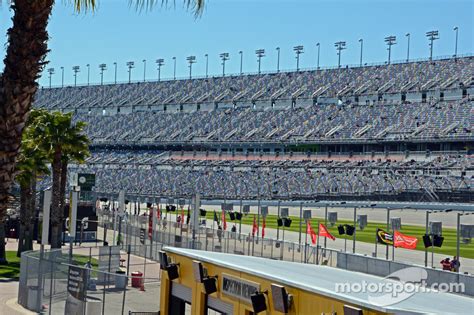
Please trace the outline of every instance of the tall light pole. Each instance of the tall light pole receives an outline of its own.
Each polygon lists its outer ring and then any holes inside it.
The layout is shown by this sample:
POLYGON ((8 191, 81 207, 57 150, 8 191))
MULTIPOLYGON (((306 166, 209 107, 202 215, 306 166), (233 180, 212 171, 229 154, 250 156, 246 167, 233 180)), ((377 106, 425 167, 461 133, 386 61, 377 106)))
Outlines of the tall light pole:
POLYGON ((258 74, 262 73, 261 72, 261 58, 265 56, 265 50, 263 49, 259 49, 254 52, 256 53, 258 60, 258 74))
POLYGON ((410 46, 410 33, 406 33, 405 35, 407 38, 407 55, 406 62, 410 61, 409 60, 410 46))
MULTIPOLYGON (((425 214, 425 234, 429 236, 431 241, 432 253, 432 257, 433 255, 433 251, 434 243, 433 245, 434 240, 434 236, 430 233, 429 232, 429 216, 430 214, 439 213, 447 213, 452 211, 452 209, 448 209, 444 210, 426 210, 425 214)), ((426 246, 425 249, 425 259, 424 257, 425 263, 425 267, 429 266, 428 265, 428 250, 426 246)), ((432 268, 433 266, 433 260, 432 262, 432 268)))
POLYGON ((396 36, 388 36, 387 38, 386 36, 384 40, 388 47, 387 46, 388 54, 388 62, 386 63, 390 64, 391 58, 391 47, 396 44, 396 36))
POLYGON ((294 52, 295 50, 296 56, 296 70, 298 73, 299 69, 299 64, 300 54, 304 53, 302 44, 297 46, 293 47, 294 52))
POLYGON ((49 74, 49 87, 51 90, 51 86, 52 76, 54 73, 55 69, 53 68, 48 68, 47 71, 49 74))
POLYGON ((61 87, 64 87, 64 68, 62 65, 61 69, 62 73, 61 80, 61 87))
POLYGON ((87 69, 87 84, 89 87, 90 81, 90 64, 88 64, 86 65, 87 69))
POLYGON ((319 41, 316 45, 318 50, 317 51, 317 69, 321 68, 320 67, 320 45, 319 41))
POLYGON ((192 64, 195 63, 196 63, 196 57, 194 56, 189 56, 185 59, 188 61, 189 65, 189 79, 193 78, 192 77, 192 64))
POLYGON ((455 49, 454 56, 456 59, 457 55, 458 39, 458 28, 457 26, 453 29, 455 32, 455 49))
POLYGON ((222 59, 222 64, 223 70, 222 75, 225 76, 225 64, 226 60, 229 60, 229 53, 225 52, 226 53, 221 53, 220 55, 221 61, 222 59))
POLYGON ((176 79, 176 57, 171 58, 173 59, 174 64, 173 73, 173 77, 175 81, 176 79))
POLYGON ((73 66, 72 69, 74 73, 74 86, 78 85, 77 84, 77 73, 80 72, 80 66, 73 66))
POLYGON ((164 64, 164 59, 158 59, 157 58, 156 63, 158 67, 158 82, 160 81, 161 77, 161 68, 164 64))
POLYGON ((126 64, 128 68, 129 79, 128 82, 130 85, 131 81, 131 74, 132 70, 134 67, 134 62, 132 61, 127 62, 126 64))
POLYGON ((280 62, 280 47, 278 47, 276 48, 277 52, 277 71, 279 74, 280 70, 279 68, 280 62))
POLYGON ((342 50, 346 49, 346 42, 342 41, 339 41, 334 44, 336 48, 338 57, 338 68, 340 67, 341 55, 342 50))
POLYGON ((143 69, 143 82, 147 81, 146 80, 146 59, 143 59, 142 61, 144 66, 143 69))
MULTIPOLYGON (((456 251, 456 255, 459 262, 460 258, 460 224, 461 216, 470 215, 474 214, 471 212, 462 212, 464 213, 458 212, 457 215, 457 230, 456 228, 457 234, 456 251)), ((456 268, 455 272, 459 272, 459 268, 456 268)))
POLYGON ((360 47, 360 67, 362 67, 363 59, 363 39, 361 39, 363 38, 359 39, 360 47))
POLYGON ((208 54, 205 54, 206 62, 206 70, 205 75, 206 73, 206 78, 208 78, 208 56, 209 58, 208 54))
POLYGON ((117 84, 117 62, 112 63, 114 64, 114 83, 117 84))
POLYGON ((243 51, 239 51, 240 57, 240 75, 244 74, 243 73, 243 51))
POLYGON ((439 32, 436 30, 432 31, 426 32, 426 36, 430 42, 429 44, 430 50, 430 60, 432 60, 433 54, 433 44, 435 40, 439 39, 439 32))
POLYGON ((101 72, 100 75, 101 73, 101 85, 103 85, 103 73, 106 69, 107 70, 106 64, 102 63, 104 64, 100 64, 99 67, 99 68, 101 72))

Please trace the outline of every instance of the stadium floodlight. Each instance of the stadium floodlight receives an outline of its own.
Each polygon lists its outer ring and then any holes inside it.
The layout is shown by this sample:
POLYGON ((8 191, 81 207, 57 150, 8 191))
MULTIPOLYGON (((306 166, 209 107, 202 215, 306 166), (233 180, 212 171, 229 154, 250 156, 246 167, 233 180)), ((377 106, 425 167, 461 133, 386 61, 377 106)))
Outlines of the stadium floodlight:
POLYGON ((342 50, 346 49, 346 42, 344 41, 339 41, 334 44, 336 48, 338 57, 338 69, 340 66, 341 54, 342 50))
POLYGON ((240 75, 244 74, 243 73, 243 51, 239 51, 240 57, 240 75))
POLYGON ((320 67, 320 45, 319 41, 316 45, 318 50, 317 51, 317 69, 321 68, 320 67))
POLYGON ((410 46, 410 33, 406 33, 405 35, 407 38, 407 55, 406 62, 410 61, 409 60, 410 46))
POLYGON ((206 62, 206 73, 205 71, 206 75, 206 78, 208 78, 208 56, 209 58, 208 54, 205 54, 206 62))
POLYGON ((176 57, 172 57, 174 63, 173 74, 174 80, 176 80, 176 57))
POLYGON ((90 81, 90 64, 86 64, 87 70, 87 84, 89 87, 90 81))
POLYGON ((385 38, 384 40, 388 47, 387 49, 388 51, 388 59, 387 63, 390 64, 391 58, 391 47, 396 44, 396 36, 392 36, 394 35, 386 37, 385 38))
POLYGON ((458 39, 458 30, 459 30, 457 26, 452 29, 455 31, 455 49, 454 56, 456 59, 457 55, 458 39))
POLYGON ((73 66, 72 69, 74 73, 74 86, 78 85, 77 84, 77 73, 80 72, 80 66, 73 66))
POLYGON ((64 68, 65 67, 61 66, 62 75, 61 80, 61 87, 64 87, 64 68))
POLYGON ((188 61, 189 65, 189 79, 193 78, 192 77, 192 64, 195 63, 196 63, 196 56, 189 56, 185 59, 188 61))
POLYGON ((54 74, 55 70, 54 68, 48 68, 47 71, 49 74, 49 88, 51 88, 51 83, 52 75, 54 74))
POLYGON ((142 61, 144 65, 143 72, 143 82, 147 81, 146 80, 146 59, 143 59, 142 61))
POLYGON ((256 53, 258 60, 258 74, 262 73, 261 72, 261 58, 265 56, 265 50, 263 49, 259 49, 254 52, 256 53))
POLYGON ((158 82, 160 81, 161 77, 161 68, 164 64, 164 59, 160 59, 162 58, 156 60, 156 63, 158 67, 158 82))
POLYGON ((101 77, 101 85, 103 85, 103 74, 106 69, 107 71, 107 67, 105 63, 103 63, 99 65, 99 68, 101 72, 100 71, 101 77))
POLYGON ((280 72, 279 68, 280 62, 280 47, 276 47, 277 53, 277 72, 280 72))
POLYGON ((225 76, 225 63, 228 59, 229 61, 229 53, 225 52, 220 54, 220 57, 222 61, 223 71, 223 76, 225 76))
POLYGON ((297 60, 296 69, 297 73, 299 70, 299 62, 300 54, 304 53, 304 47, 302 45, 298 45, 298 46, 293 47, 294 52, 295 50, 296 56, 296 62, 297 60))
POLYGON ((131 72, 134 67, 134 62, 132 61, 127 62, 126 64, 128 68, 129 79, 128 83, 131 83, 131 72))
POLYGON ((363 39, 361 39, 363 38, 359 39, 360 47, 360 67, 362 67, 363 59, 363 39))
POLYGON ((432 31, 426 32, 426 36, 430 42, 429 44, 430 50, 430 60, 432 60, 433 52, 433 42, 438 39, 439 39, 439 32, 436 30, 432 31))
POLYGON ((115 67, 114 74, 114 83, 117 84, 117 62, 112 63, 114 64, 114 69, 115 67))

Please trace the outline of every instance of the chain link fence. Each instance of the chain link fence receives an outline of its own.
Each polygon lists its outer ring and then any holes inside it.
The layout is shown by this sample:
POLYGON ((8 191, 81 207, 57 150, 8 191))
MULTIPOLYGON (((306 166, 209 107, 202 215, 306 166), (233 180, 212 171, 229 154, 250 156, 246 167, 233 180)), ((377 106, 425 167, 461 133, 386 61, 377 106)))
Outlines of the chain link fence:
POLYGON ((23 252, 21 259, 21 269, 19 283, 18 303, 28 309, 39 313, 48 314, 127 314, 131 312, 157 312, 159 308, 159 290, 160 280, 159 263, 154 261, 142 259, 131 254, 133 252, 139 253, 140 249, 130 246, 126 253, 116 246, 102 246, 98 247, 79 247, 71 249, 61 249, 23 252))
POLYGON ((158 260, 158 252, 162 246, 169 246, 235 254, 252 256, 303 263, 322 264, 337 267, 337 250, 324 248, 306 243, 299 243, 271 238, 263 238, 259 236, 223 230, 217 228, 201 225, 193 232, 192 227, 184 222, 176 222, 154 217, 151 223, 148 215, 128 215, 120 222, 116 222, 112 212, 106 211, 99 211, 99 224, 104 230, 104 238, 111 238, 107 231, 114 233, 114 225, 116 232, 115 241, 122 249, 126 249, 128 245, 132 245, 132 254, 156 261, 158 260))

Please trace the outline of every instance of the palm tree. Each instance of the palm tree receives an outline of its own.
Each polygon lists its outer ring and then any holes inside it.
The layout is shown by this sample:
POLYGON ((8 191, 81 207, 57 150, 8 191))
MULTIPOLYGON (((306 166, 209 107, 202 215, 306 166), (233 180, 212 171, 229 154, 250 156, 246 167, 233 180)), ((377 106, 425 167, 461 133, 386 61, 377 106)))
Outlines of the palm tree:
POLYGON ((21 203, 20 212, 20 228, 17 257, 24 251, 33 249, 33 232, 35 216, 36 202, 36 187, 38 178, 49 173, 47 154, 38 144, 37 140, 33 136, 36 121, 38 116, 44 114, 44 111, 38 110, 33 110, 29 118, 25 130, 22 137, 22 146, 17 160, 16 169, 15 180, 20 186, 20 199, 21 203))
POLYGON ((53 112, 39 117, 34 129, 34 137, 40 145, 47 153, 51 162, 52 176, 52 195, 51 228, 51 247, 56 248, 61 247, 61 238, 64 203, 64 197, 66 189, 67 173, 68 161, 84 162, 85 158, 89 155, 89 139, 82 133, 86 124, 82 122, 72 123, 72 113, 53 112))
MULTIPOLYGON (((25 126, 29 111, 38 87, 37 79, 46 62, 44 60, 48 50, 47 42, 48 38, 47 25, 54 4, 53 0, 34 1, 30 0, 9 0, 13 16, 12 20, 13 24, 7 31, 8 43, 4 60, 4 69, 0 77, 0 262, 5 260, 5 226, 4 222, 6 213, 9 193, 13 179, 16 160, 20 148, 23 130, 25 126)), ((74 6, 77 12, 94 10, 97 3, 97 0, 73 0, 74 6)), ((183 0, 187 6, 197 14, 202 12, 204 5, 204 0, 183 0)), ((135 2, 139 8, 150 8, 159 1, 151 0, 136 0, 135 2)), ((160 2, 166 4, 167 0, 160 2)))

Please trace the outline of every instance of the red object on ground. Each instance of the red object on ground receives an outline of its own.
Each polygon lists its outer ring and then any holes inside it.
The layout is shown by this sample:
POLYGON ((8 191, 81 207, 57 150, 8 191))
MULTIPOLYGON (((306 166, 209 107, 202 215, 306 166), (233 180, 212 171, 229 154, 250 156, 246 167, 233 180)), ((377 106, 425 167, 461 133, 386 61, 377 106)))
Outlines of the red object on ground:
POLYGON ((137 288, 141 288, 143 284, 143 277, 142 279, 143 273, 136 271, 131 273, 132 277, 132 287, 137 288))

